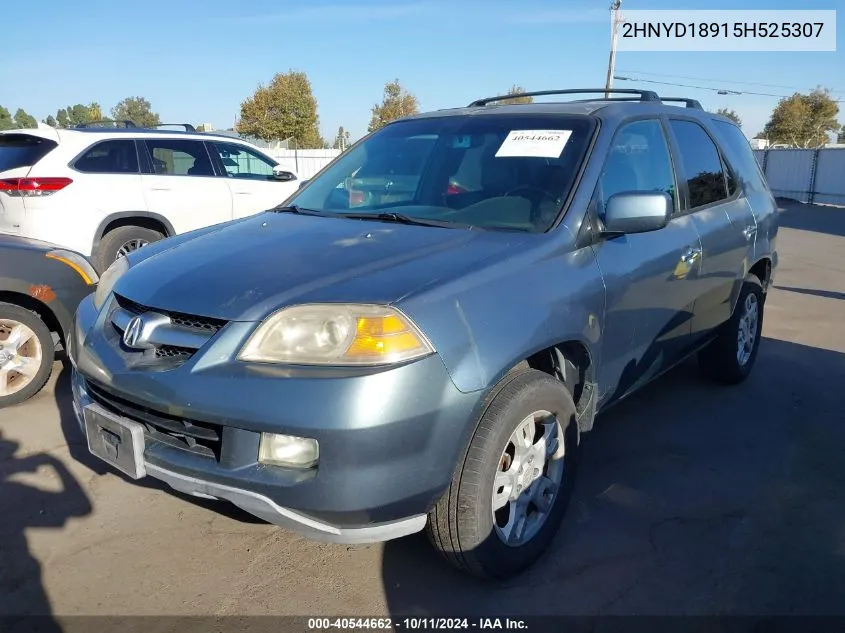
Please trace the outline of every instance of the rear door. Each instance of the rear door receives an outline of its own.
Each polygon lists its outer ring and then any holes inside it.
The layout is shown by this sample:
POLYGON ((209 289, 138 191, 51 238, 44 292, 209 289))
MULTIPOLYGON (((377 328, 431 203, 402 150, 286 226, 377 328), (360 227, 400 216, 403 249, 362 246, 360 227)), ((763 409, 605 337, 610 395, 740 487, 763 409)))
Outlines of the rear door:
POLYGON ((284 181, 274 178, 273 169, 278 163, 270 158, 252 149, 237 143, 211 141, 206 143, 219 161, 219 166, 225 175, 232 197, 234 218, 239 218, 254 214, 277 206, 298 189, 298 181, 284 181))
POLYGON ((33 166, 51 151, 58 146, 58 136, 51 130, 53 138, 49 138, 42 134, 36 134, 28 132, 0 133, 0 233, 20 234, 25 216, 24 198, 13 190, 12 182, 2 182, 17 178, 26 177, 33 166))
POLYGON ((703 337, 715 327, 729 318, 742 281, 753 260, 754 239, 756 232, 756 221, 747 200, 743 197, 734 172, 726 162, 719 148, 703 125, 696 120, 673 117, 668 120, 679 167, 683 207, 694 222, 702 243, 701 273, 702 293, 696 303, 692 326, 693 338, 703 337))
POLYGON ((232 195, 225 179, 217 175, 204 141, 187 138, 152 138, 141 139, 140 144, 144 152, 144 172, 142 184, 148 210, 164 217, 171 223, 177 233, 184 232, 227 221, 232 219, 232 195))

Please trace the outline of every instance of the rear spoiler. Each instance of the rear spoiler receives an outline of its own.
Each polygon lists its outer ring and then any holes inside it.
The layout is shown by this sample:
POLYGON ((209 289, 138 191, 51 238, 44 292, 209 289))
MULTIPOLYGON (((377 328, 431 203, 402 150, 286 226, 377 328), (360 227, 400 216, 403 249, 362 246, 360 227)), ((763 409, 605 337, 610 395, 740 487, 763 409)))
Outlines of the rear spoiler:
POLYGON ((39 124, 39 128, 25 128, 0 131, 0 135, 20 134, 38 137, 53 141, 59 143, 60 139, 59 130, 45 124, 39 124))

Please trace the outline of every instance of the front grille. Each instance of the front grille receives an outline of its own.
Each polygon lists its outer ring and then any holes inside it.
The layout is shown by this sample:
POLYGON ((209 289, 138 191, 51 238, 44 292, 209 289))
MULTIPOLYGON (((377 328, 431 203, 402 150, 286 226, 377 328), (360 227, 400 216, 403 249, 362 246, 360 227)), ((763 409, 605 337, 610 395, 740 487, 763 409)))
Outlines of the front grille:
POLYGON ((155 358, 164 358, 178 360, 187 360, 194 354, 196 350, 180 347, 166 345, 162 345, 155 348, 155 358))
POLYGON ((227 321, 219 319, 170 311, 152 307, 148 307, 128 299, 120 295, 115 294, 116 301, 120 307, 136 315, 151 311, 166 315, 170 318, 173 324, 182 327, 211 333, 215 333, 228 323, 227 321))
POLYGON ((99 405, 114 413, 128 418, 145 426, 145 434, 148 438, 192 453, 219 460, 222 437, 222 426, 197 421, 165 413, 135 403, 115 395, 98 385, 86 381, 85 388, 90 398, 99 405))

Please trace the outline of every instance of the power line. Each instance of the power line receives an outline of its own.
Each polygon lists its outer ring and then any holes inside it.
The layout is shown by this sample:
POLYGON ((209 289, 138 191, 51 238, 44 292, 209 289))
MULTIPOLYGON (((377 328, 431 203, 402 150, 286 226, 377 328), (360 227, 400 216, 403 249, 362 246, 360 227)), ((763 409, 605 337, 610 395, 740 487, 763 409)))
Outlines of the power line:
MULTIPOLYGON (((721 95, 744 95, 763 96, 781 98, 788 98, 792 95, 787 95, 768 93, 764 93, 748 91, 739 91, 723 89, 712 87, 659 81, 621 76, 617 75, 615 79, 623 81, 623 80, 665 85, 676 87, 682 87, 715 92, 721 95)), ((832 101, 839 103, 845 102, 845 100, 837 100, 833 99, 832 101)))
MULTIPOLYGON (((813 89, 805 89, 779 84, 773 84, 754 82, 733 80, 715 79, 682 75, 679 75, 631 70, 623 70, 621 69, 617 72, 641 75, 675 78, 686 79, 724 84, 734 84, 786 89, 799 91, 804 90, 808 91, 813 89)), ((843 94, 845 90, 832 90, 831 88, 830 93, 843 94)))

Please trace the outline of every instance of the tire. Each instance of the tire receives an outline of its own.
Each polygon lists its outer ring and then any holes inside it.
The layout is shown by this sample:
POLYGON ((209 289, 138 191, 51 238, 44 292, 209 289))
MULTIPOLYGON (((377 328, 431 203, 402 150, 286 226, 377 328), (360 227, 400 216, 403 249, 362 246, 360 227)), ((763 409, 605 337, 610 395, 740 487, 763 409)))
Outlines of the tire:
MULTIPOLYGON (((553 377, 533 369, 523 369, 506 376, 493 392, 465 452, 456 469, 450 487, 429 513, 427 533, 434 547, 454 566, 473 575, 487 579, 508 579, 530 567, 544 552, 558 531, 570 500, 578 464, 579 440, 573 399, 564 385, 553 377), (541 478, 534 481, 508 476, 518 464, 538 466, 538 459, 531 461, 524 454, 520 460, 513 451, 512 436, 535 412, 549 412, 558 419, 558 436, 563 443, 563 455, 555 459, 546 459, 540 469, 531 468, 533 474, 540 470, 541 478), (555 478, 553 470, 560 473, 560 483, 555 494, 542 494, 546 507, 545 519, 532 530, 527 526, 523 532, 524 540, 506 544, 507 529, 515 504, 523 504, 544 487, 545 480, 555 478), (522 488, 514 492, 515 485, 510 486, 510 500, 494 514, 494 480, 499 504, 509 491, 497 483, 505 480, 522 483, 522 488)), ((544 428, 530 419, 525 428, 544 428)), ((531 500, 526 507, 536 512, 539 507, 531 500)), ((538 420, 553 420, 540 413, 538 420)), ((518 530, 512 528, 509 535, 513 538, 518 530)), ((526 513, 528 518, 540 515, 526 513)))
POLYGON ((161 232, 137 226, 132 225, 115 228, 104 235, 99 245, 96 256, 96 263, 99 273, 104 272, 119 256, 122 248, 134 242, 143 244, 138 247, 158 241, 166 237, 161 232))
POLYGON ((52 372, 55 354, 55 348, 51 332, 41 319, 33 312, 16 305, 0 302, 0 408, 22 403, 38 393, 46 383, 52 372), (10 346, 9 342, 11 337, 19 338, 22 334, 26 338, 22 345, 10 346), (18 370, 25 367, 31 367, 34 373, 30 375, 18 370), (13 331, 20 326, 17 336, 13 331))
POLYGON ((755 275, 749 275, 744 281, 733 313, 730 319, 721 325, 715 339, 706 347, 699 352, 698 357, 699 366, 706 377, 715 382, 730 385, 742 383, 751 372, 758 353, 762 329, 765 299, 761 282, 755 275), (756 318, 749 329, 744 328, 753 306, 756 310, 756 318), (748 333, 753 333, 753 340, 748 344, 748 333), (740 345, 743 345, 744 353, 740 354, 740 345))

